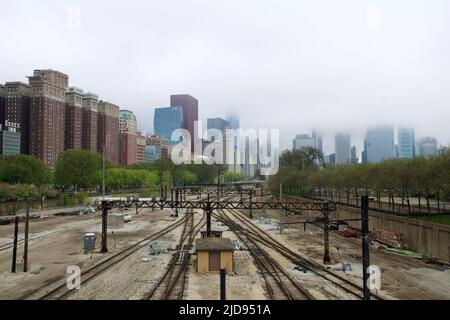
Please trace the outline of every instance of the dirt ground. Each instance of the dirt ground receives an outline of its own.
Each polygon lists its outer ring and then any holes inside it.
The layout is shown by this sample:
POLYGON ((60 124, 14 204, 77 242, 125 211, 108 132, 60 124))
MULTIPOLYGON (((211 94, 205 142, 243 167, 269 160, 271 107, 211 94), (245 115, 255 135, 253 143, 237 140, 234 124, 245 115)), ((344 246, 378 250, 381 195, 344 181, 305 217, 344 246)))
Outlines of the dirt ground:
MULTIPOLYGON (((13 225, 0 226, 0 299, 35 299, 64 282, 67 276, 66 270, 68 266, 76 265, 83 269, 98 263, 104 259, 171 224, 176 220, 169 210, 144 210, 121 229, 108 232, 108 254, 100 254, 101 220, 99 214, 94 215, 59 217, 50 217, 30 222, 29 265, 29 273, 22 273, 23 242, 18 245, 17 274, 10 273, 12 249, 8 248, 12 241, 13 225), (93 231, 97 236, 97 250, 92 254, 83 254, 83 234, 93 231)), ((157 282, 166 269, 174 247, 178 243, 182 228, 179 227, 156 241, 162 250, 160 255, 152 256, 147 246, 134 253, 84 285, 67 298, 71 299, 141 299, 157 282)), ((397 255, 379 249, 371 248, 371 263, 379 266, 382 271, 382 285, 380 293, 383 297, 395 299, 450 299, 450 270, 418 260, 397 255)), ((320 263, 323 256, 322 229, 308 224, 305 232, 302 225, 291 225, 279 232, 279 218, 284 222, 301 221, 299 217, 282 215, 277 211, 261 212, 254 210, 255 224, 271 233, 278 240, 293 250, 320 263)), ((227 276, 227 299, 242 300, 267 299, 262 278, 254 263, 250 253, 244 250, 234 252, 234 273, 227 276)), ((361 240, 345 238, 332 231, 330 237, 330 247, 332 262, 328 267, 358 284, 362 284, 361 247, 361 240), (344 263, 350 263, 353 271, 337 271, 341 266, 341 258, 344 263)), ((305 273, 294 269, 295 265, 271 249, 266 250, 304 287, 317 299, 350 299, 355 298, 346 294, 309 272, 305 273)), ((184 299, 191 300, 197 299, 206 300, 219 299, 219 274, 199 274, 195 272, 196 255, 192 255, 184 299)), ((223 236, 237 241, 237 237, 224 226, 213 220, 213 229, 224 230, 223 236)), ((19 239, 23 239, 23 225, 21 223, 19 239)), ((195 216, 196 222, 202 217, 202 213, 197 212, 195 216)))
MULTIPOLYGON (((84 216, 54 217, 30 222, 30 239, 37 238, 29 242, 29 272, 23 274, 22 267, 23 244, 18 245, 17 262, 17 274, 10 273, 12 252, 11 248, 0 252, 0 299, 35 299, 47 291, 65 282, 67 267, 74 265, 79 266, 82 270, 101 261, 109 256, 154 233, 175 221, 168 210, 144 210, 138 215, 133 217, 133 222, 125 224, 123 229, 114 231, 114 238, 111 229, 108 233, 108 245, 109 253, 103 255, 99 252, 101 237, 101 220, 99 214, 84 216), (95 232, 97 239, 97 250, 92 254, 83 254, 83 235, 89 232, 95 232)), ((114 291, 115 286, 123 288, 120 283, 121 278, 116 277, 117 268, 126 273, 130 270, 143 277, 133 278, 131 282, 127 280, 125 284, 130 287, 141 281, 151 281, 156 273, 164 269, 165 259, 168 259, 168 254, 162 254, 149 262, 142 262, 142 257, 145 257, 147 248, 143 249, 127 259, 123 267, 122 262, 104 274, 114 276, 114 282, 102 279, 103 275, 98 278, 104 281, 105 285, 92 295, 79 292, 76 298, 112 298, 119 299, 134 298, 139 292, 128 295, 126 290, 114 291)), ((0 238, 2 246, 12 242, 13 225, 0 226, 0 238)), ((177 235, 171 233, 159 240, 167 241, 170 246, 177 235)), ((19 239, 23 239, 23 223, 19 227, 19 239)), ((93 280, 87 286, 96 286, 97 282, 93 280)), ((179 229, 172 231, 176 233, 179 229)))
MULTIPOLYGON (((450 270, 441 266, 428 264, 420 260, 402 256, 381 249, 371 248, 370 254, 371 264, 381 267, 381 290, 379 294, 385 298, 398 299, 450 299, 450 270)), ((321 264, 323 257, 323 233, 321 228, 308 224, 306 233, 302 224, 296 224, 284 227, 280 235, 279 221, 285 222, 304 221, 304 219, 293 216, 280 215, 279 211, 268 210, 264 213, 260 212, 254 212, 254 223, 267 230, 276 238, 293 250, 321 264), (261 217, 265 218, 263 223, 261 217)), ((331 230, 330 235, 330 251, 332 262, 328 267, 340 275, 344 275, 350 280, 362 286, 362 255, 361 240, 346 238, 331 230), (336 271, 341 268, 342 262, 351 264, 352 271, 336 271)), ((306 283, 310 288, 312 283, 306 283)))

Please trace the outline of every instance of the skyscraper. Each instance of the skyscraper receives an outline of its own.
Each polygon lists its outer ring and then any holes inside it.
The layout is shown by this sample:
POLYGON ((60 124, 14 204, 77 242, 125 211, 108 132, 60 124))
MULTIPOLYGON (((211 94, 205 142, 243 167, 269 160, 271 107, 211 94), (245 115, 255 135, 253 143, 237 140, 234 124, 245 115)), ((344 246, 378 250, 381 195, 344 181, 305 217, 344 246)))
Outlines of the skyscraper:
POLYGON ((42 161, 52 169, 55 168, 59 155, 64 152, 65 144, 65 92, 68 86, 69 77, 65 74, 54 70, 34 70, 33 76, 28 77, 32 92, 30 110, 30 153, 42 161))
POLYGON ((194 152, 194 143, 195 139, 194 134, 195 122, 198 121, 198 100, 191 96, 187 94, 183 94, 179 95, 171 95, 171 107, 177 106, 181 106, 183 110, 183 128, 189 130, 191 137, 191 151, 194 152))
POLYGON ((315 140, 315 148, 321 152, 323 153, 323 140, 321 135, 317 130, 313 130, 312 133, 312 138, 316 139, 315 140))
POLYGON ((65 111, 65 149, 82 149, 82 126, 83 114, 82 105, 84 93, 81 89, 75 87, 71 87, 66 90, 65 99, 66 104, 65 111))
POLYGON ((312 137, 307 134, 297 134, 294 140, 293 141, 293 148, 294 150, 298 150, 303 148, 305 147, 309 147, 316 148, 316 138, 312 137))
POLYGON ((173 107, 163 107, 155 109, 154 120, 154 127, 155 135, 159 136, 163 138, 173 144, 180 142, 177 140, 172 140, 172 134, 175 130, 183 128, 184 123, 183 112, 183 108, 180 106, 173 107))
POLYGON ((400 128, 399 127, 398 132, 399 157, 405 159, 414 157, 416 154, 415 149, 416 145, 415 138, 415 130, 412 128, 400 128))
POLYGON ((5 113, 6 95, 7 93, 6 88, 5 86, 0 84, 0 125, 3 125, 5 120, 5 113))
POLYGON ((83 96, 82 103, 82 149, 94 152, 98 152, 97 140, 98 142, 98 97, 96 94, 88 92, 83 96))
POLYGON ((365 140, 365 154, 364 156, 367 163, 378 163, 384 160, 390 159, 394 157, 394 128, 391 126, 385 126, 369 129, 367 132, 365 140))
POLYGON ((428 157, 433 156, 437 154, 438 146, 437 139, 433 137, 425 137, 421 139, 420 139, 417 144, 418 151, 418 155, 425 157, 428 157))
POLYGON ((335 146, 336 164, 338 165, 351 163, 351 138, 349 134, 342 133, 338 133, 335 137, 335 146))
POLYGON ((124 166, 128 166, 137 162, 137 121, 136 117, 132 111, 126 110, 120 110, 119 142, 120 164, 124 166))
POLYGON ((351 163, 354 164, 358 164, 359 160, 357 156, 357 153, 356 146, 353 146, 351 149, 351 163))
POLYGON ((141 132, 137 132, 137 163, 144 163, 146 160, 146 155, 145 151, 146 145, 146 138, 141 132))
POLYGON ((119 119, 120 115, 119 110, 120 110, 119 106, 113 104, 108 102, 103 101, 99 101, 98 106, 98 134, 97 149, 99 153, 103 154, 103 147, 106 150, 105 155, 106 159, 115 165, 119 164, 119 119))
POLYGON ((6 121, 17 124, 17 128, 16 131, 20 133, 20 153, 25 154, 30 154, 30 114, 31 92, 31 87, 27 84, 20 82, 7 82, 5 86, 6 88, 6 94, 4 118, 2 124, 4 127, 6 121))

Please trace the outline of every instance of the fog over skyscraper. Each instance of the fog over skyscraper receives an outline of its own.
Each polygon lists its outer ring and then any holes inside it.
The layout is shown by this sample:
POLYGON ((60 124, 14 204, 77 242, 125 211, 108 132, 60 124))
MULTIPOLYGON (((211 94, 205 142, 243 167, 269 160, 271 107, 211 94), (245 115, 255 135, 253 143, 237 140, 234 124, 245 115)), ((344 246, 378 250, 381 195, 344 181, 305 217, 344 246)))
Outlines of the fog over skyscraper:
POLYGON ((336 164, 338 165, 343 164, 347 164, 351 162, 351 138, 349 134, 343 133, 338 133, 335 137, 335 144, 336 164))
POLYGON ((372 128, 367 131, 365 141, 364 160, 369 163, 378 163, 384 160, 390 159, 394 157, 394 126, 383 126, 381 127, 372 128))

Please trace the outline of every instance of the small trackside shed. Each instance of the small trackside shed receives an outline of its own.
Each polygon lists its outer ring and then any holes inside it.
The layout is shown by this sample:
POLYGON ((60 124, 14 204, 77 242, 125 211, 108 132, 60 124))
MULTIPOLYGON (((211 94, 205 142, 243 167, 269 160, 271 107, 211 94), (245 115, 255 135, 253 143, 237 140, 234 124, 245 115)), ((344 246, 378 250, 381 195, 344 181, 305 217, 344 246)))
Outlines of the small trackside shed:
POLYGON ((209 238, 201 238, 196 240, 197 266, 197 272, 201 273, 218 272, 223 268, 229 273, 233 272, 233 252, 234 248, 232 243, 230 239, 224 238, 220 238, 213 237, 209 238))

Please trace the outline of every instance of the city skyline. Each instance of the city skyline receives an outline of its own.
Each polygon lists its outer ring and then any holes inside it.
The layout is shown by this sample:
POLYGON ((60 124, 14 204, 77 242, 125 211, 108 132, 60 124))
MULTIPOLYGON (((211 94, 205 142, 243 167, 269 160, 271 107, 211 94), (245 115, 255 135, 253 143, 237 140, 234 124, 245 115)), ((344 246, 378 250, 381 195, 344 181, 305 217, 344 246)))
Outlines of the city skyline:
POLYGON ((272 6, 270 1, 240 3, 231 1, 212 6, 206 2, 167 4, 152 2, 127 4, 79 1, 74 4, 67 1, 33 3, 28 1, 2 4, 0 25, 11 32, 5 33, 4 42, 9 44, 0 54, 3 64, 0 82, 21 80, 36 67, 57 69, 70 74, 73 83, 83 88, 90 88, 101 96, 133 110, 140 121, 137 129, 149 132, 153 121, 152 107, 169 104, 168 97, 174 93, 189 93, 201 100, 199 119, 225 115, 226 111, 239 111, 242 128, 260 128, 269 126, 281 129, 281 147, 288 148, 295 133, 316 128, 323 132, 325 152, 331 149, 334 131, 349 130, 358 149, 362 148, 365 129, 370 126, 392 122, 415 128, 417 137, 428 135, 436 137, 440 143, 450 143, 450 128, 445 124, 450 115, 448 106, 450 95, 444 88, 450 83, 449 46, 444 40, 448 38, 450 5, 447 1, 435 1, 431 6, 434 10, 423 10, 423 1, 381 2, 375 5, 367 1, 360 1, 349 7, 330 1, 319 4, 312 2, 287 2, 282 6, 272 6), (169 25, 162 19, 169 15, 174 22, 169 25), (273 115, 259 110, 278 110, 273 115))

